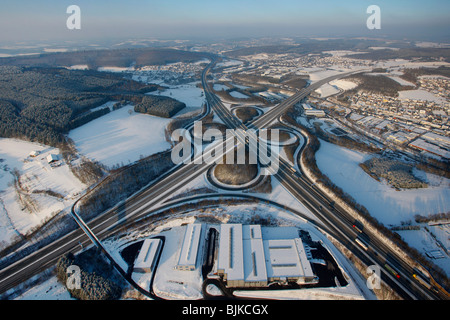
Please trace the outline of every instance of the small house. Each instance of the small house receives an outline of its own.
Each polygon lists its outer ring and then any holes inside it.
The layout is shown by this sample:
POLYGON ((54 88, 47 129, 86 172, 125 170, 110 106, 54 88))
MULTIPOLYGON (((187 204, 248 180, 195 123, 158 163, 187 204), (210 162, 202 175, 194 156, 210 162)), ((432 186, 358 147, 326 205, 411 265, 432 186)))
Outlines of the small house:
POLYGON ((53 163, 59 160, 59 156, 54 154, 51 154, 47 156, 47 160, 49 164, 53 163))

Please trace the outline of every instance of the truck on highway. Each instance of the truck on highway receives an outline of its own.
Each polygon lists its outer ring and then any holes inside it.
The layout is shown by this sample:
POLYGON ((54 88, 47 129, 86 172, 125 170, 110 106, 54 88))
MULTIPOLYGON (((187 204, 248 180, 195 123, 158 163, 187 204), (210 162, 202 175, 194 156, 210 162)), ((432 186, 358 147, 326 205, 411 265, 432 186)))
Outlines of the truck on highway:
POLYGON ((362 239, 358 238, 357 239, 356 237, 355 242, 360 246, 366 251, 368 250, 368 246, 367 245, 362 239))
POLYGON ((432 286, 431 285, 430 279, 427 277, 420 271, 416 268, 414 268, 414 271, 413 278, 416 280, 428 289, 431 289, 432 286))
POLYGON ((390 265, 386 263, 385 266, 385 268, 397 278, 398 278, 399 280, 400 276, 397 271, 394 270, 390 265))
POLYGON ((362 223, 357 220, 355 220, 352 226, 352 227, 360 233, 364 232, 363 231, 363 227, 364 228, 362 224, 362 223))
POLYGON ((431 284, 426 280, 421 275, 417 273, 413 274, 414 279, 415 279, 420 283, 426 287, 427 289, 431 289, 431 284))

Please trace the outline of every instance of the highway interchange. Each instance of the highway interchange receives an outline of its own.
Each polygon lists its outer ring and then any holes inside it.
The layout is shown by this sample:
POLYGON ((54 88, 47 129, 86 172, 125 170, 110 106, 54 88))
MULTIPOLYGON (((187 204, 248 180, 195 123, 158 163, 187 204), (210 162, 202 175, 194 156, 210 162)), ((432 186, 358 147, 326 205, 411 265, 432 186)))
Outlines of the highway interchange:
MULTIPOLYGON (((199 164, 192 162, 179 164, 142 190, 128 199, 85 224, 76 214, 76 203, 72 211, 77 222, 82 227, 65 235, 48 245, 0 270, 0 294, 5 292, 37 274, 55 265, 60 256, 69 252, 78 252, 82 248, 97 240, 106 238, 111 232, 119 227, 143 217, 161 206, 174 190, 206 172, 213 165, 204 161, 199 164)), ((364 229, 362 233, 354 228, 354 220, 340 205, 330 205, 333 201, 317 188, 301 172, 301 166, 294 168, 281 157, 279 168, 274 176, 288 192, 305 205, 323 224, 323 228, 344 245, 367 265, 377 265, 381 267, 381 278, 397 292, 404 299, 444 299, 445 295, 438 291, 428 290, 411 276, 416 271, 391 248, 375 235, 364 229), (358 236, 367 243, 367 250, 354 242, 358 236), (396 274, 391 273, 393 268, 396 274)), ((208 75, 216 61, 212 61, 202 73, 202 83, 208 103, 203 116, 214 111, 229 128, 236 129, 238 141, 243 145, 248 145, 244 134, 251 135, 253 131, 265 128, 278 119, 290 107, 303 99, 322 85, 331 81, 349 75, 342 73, 317 82, 297 92, 259 117, 257 120, 246 126, 229 111, 213 92, 207 80, 208 75)))

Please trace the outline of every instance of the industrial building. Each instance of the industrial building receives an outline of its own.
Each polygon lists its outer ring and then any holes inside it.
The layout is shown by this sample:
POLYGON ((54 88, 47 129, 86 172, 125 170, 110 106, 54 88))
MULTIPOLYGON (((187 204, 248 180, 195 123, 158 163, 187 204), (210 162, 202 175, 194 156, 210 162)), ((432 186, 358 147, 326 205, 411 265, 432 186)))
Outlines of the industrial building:
POLYGON ((314 108, 310 105, 305 103, 302 103, 301 106, 303 108, 304 114, 305 116, 324 117, 325 117, 326 114, 325 113, 323 110, 319 110, 314 108))
POLYGON ((190 224, 186 226, 183 242, 179 256, 178 262, 175 268, 179 270, 184 270, 191 271, 196 269, 197 259, 202 231, 202 224, 190 224))
POLYGON ((294 282, 299 284, 310 283, 317 283, 318 279, 313 272, 308 258, 309 254, 298 235, 297 229, 286 227, 262 227, 258 225, 222 224, 220 230, 218 259, 217 264, 217 274, 221 277, 228 287, 262 287, 275 282, 281 283, 294 282))
POLYGON ((134 267, 134 272, 147 273, 152 272, 154 268, 157 257, 159 253, 161 244, 161 240, 156 238, 157 239, 146 239, 143 243, 139 253, 135 260, 134 267))

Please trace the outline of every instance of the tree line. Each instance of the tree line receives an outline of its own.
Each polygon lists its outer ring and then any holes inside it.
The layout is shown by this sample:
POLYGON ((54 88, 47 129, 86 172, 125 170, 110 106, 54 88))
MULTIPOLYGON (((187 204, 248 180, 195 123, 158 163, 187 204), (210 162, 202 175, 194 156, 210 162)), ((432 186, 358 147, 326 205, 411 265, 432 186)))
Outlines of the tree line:
POLYGON ((104 108, 93 112, 89 110, 100 106, 111 100, 120 100, 125 95, 137 95, 141 100, 146 96, 142 93, 157 90, 157 85, 145 85, 132 80, 128 80, 118 75, 93 71, 69 70, 62 68, 47 68, 4 66, 0 66, 0 137, 17 138, 54 146, 64 142, 64 136, 68 131, 84 124, 109 112, 109 108, 104 108))

